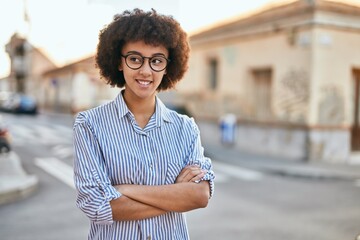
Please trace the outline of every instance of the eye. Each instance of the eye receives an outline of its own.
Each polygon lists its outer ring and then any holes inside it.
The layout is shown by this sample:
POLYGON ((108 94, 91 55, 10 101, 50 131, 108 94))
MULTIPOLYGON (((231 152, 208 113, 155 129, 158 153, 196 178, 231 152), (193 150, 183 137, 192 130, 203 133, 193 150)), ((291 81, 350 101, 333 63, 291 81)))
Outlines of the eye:
POLYGON ((128 55, 127 59, 129 59, 127 60, 134 64, 142 64, 143 60, 141 56, 139 55, 128 55))
POLYGON ((162 57, 158 56, 160 57, 155 57, 151 58, 151 64, 155 65, 159 65, 164 64, 165 61, 166 63, 166 59, 163 57, 162 57))

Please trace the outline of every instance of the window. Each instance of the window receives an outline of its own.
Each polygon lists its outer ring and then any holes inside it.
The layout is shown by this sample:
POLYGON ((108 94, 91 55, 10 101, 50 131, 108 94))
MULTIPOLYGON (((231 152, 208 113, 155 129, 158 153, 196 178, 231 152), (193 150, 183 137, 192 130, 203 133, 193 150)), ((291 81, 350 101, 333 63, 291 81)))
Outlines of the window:
POLYGON ((212 90, 216 90, 218 83, 218 61, 215 59, 211 59, 209 62, 209 88, 212 90))
POLYGON ((252 71, 253 79, 254 79, 253 84, 253 100, 255 112, 255 117, 260 120, 270 120, 272 117, 272 112, 271 108, 272 104, 271 84, 272 80, 272 70, 270 69, 257 69, 252 71))

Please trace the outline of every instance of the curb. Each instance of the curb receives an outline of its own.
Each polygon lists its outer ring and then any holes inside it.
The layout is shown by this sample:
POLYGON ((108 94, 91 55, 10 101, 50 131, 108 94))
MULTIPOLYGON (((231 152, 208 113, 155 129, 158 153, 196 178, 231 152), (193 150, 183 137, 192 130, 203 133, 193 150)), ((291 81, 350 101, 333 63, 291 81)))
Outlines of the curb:
POLYGON ((22 167, 20 159, 17 154, 13 152, 10 152, 5 154, 1 154, 0 159, 0 205, 23 199, 27 197, 33 193, 37 188, 39 182, 37 176, 27 174, 22 167))
POLYGON ((245 168, 268 174, 276 175, 285 177, 304 178, 315 180, 336 180, 355 181, 360 180, 360 168, 358 165, 355 170, 348 166, 341 166, 321 164, 323 165, 313 164, 311 162, 305 163, 298 163, 293 161, 279 160, 272 160, 271 158, 264 160, 264 156, 259 156, 247 154, 242 155, 232 150, 218 148, 218 150, 210 145, 207 147, 213 147, 211 150, 207 150, 206 155, 213 159, 228 159, 219 161, 236 165, 245 168))
POLYGON ((285 177, 289 177, 304 178, 318 180, 337 180, 354 181, 360 179, 360 175, 354 175, 331 170, 312 168, 281 168, 263 167, 259 167, 260 171, 276 175, 284 176, 285 177))

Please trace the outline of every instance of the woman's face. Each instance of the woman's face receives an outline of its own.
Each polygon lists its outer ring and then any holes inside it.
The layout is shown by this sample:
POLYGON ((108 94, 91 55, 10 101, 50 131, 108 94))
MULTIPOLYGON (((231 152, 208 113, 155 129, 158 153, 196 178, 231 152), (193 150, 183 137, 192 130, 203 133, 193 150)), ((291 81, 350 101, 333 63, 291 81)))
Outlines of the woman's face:
POLYGON ((121 54, 123 56, 120 63, 119 70, 123 72, 125 80, 125 95, 129 100, 129 96, 133 99, 140 100, 153 99, 164 75, 166 72, 166 68, 160 71, 154 71, 150 65, 150 59, 153 68, 156 70, 162 69, 162 64, 167 64, 162 61, 164 58, 168 59, 168 50, 162 46, 154 46, 145 44, 142 40, 135 42, 129 42, 124 45, 121 54), (141 60, 144 63, 141 65, 141 60), (126 58, 127 55, 131 55, 126 58))

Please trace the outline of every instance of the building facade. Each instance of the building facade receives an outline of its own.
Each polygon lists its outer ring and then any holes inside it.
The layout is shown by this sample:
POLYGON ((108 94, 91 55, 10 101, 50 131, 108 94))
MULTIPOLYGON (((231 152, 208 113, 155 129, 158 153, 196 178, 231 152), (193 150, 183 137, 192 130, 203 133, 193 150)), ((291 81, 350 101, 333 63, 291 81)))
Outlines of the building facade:
POLYGON ((112 88, 103 81, 100 77, 98 69, 95 66, 95 57, 92 55, 90 56, 59 68, 57 68, 47 71, 42 74, 41 101, 43 104, 43 108, 51 111, 60 112, 66 112, 74 114, 80 111, 88 109, 97 106, 106 101, 111 100, 121 91, 117 88, 112 88))
MULTIPOLYGON (((323 0, 289 0, 275 2, 256 11, 217 24, 190 34, 191 53, 190 68, 185 78, 178 87, 178 91, 191 111, 199 118, 217 121, 220 117, 228 113, 235 114, 238 120, 235 147, 248 151, 298 160, 349 162, 352 153, 360 150, 359 125, 360 39, 360 4, 351 1, 323 0)), ((210 136, 214 133, 203 133, 204 137, 210 136)))
POLYGON ((114 98, 119 91, 119 89, 112 88, 105 83, 100 77, 98 70, 95 66, 95 59, 93 55, 83 58, 79 60, 75 60, 71 63, 60 67, 56 66, 40 49, 35 47, 23 37, 16 33, 11 38, 9 42, 5 47, 11 61, 11 68, 9 76, 0 80, 0 91, 19 92, 24 93, 33 97, 37 100, 40 110, 69 113, 76 113, 82 110, 94 107, 104 102, 114 98))
POLYGON ((35 47, 28 42, 26 38, 16 33, 11 37, 9 42, 5 47, 6 51, 8 54, 11 62, 10 67, 11 67, 9 76, 3 79, 1 86, 2 86, 1 91, 6 91, 26 93, 35 97, 37 96, 38 90, 42 83, 42 79, 41 76, 44 71, 55 68, 57 67, 52 60, 49 59, 40 49, 35 47))

